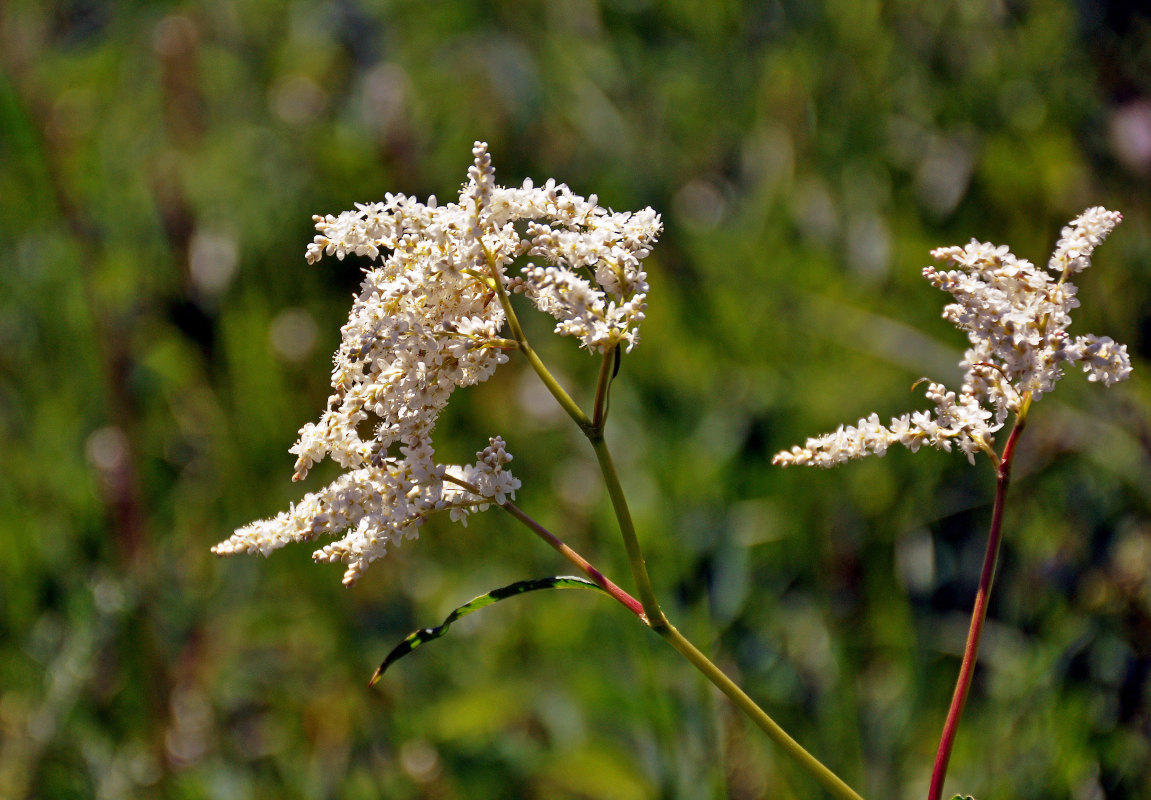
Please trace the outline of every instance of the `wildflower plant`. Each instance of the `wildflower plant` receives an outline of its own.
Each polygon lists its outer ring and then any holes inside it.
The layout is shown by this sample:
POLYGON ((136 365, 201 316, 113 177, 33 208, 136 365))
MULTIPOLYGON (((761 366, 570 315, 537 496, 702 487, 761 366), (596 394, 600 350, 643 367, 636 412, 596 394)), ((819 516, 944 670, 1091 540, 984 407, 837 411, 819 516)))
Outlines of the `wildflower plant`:
MULTIPOLYGON (((663 229, 656 211, 614 212, 554 181, 511 188, 497 186, 486 144, 478 142, 458 200, 443 205, 395 194, 335 216, 314 216, 317 234, 306 250, 307 261, 352 255, 371 259, 334 358, 331 395, 318 421, 304 425, 294 446, 296 480, 302 480, 316 463, 330 456, 345 472, 275 517, 246 525, 212 549, 217 554, 268 553, 289 543, 339 535, 313 552, 314 561, 344 563, 343 583, 351 586, 388 548, 415 537, 428 517, 443 512, 465 524, 469 515, 495 505, 526 526, 586 576, 533 579, 498 588, 457 608, 440 626, 416 631, 387 655, 371 682, 397 659, 444 633, 456 618, 508 597, 546 588, 591 588, 604 591, 670 644, 837 799, 860 800, 859 795, 790 737, 764 710, 669 622, 657 600, 606 437, 610 389, 622 356, 638 343, 649 289, 643 262, 663 229), (512 459, 501 436, 493 435, 471 465, 437 464, 433 438, 436 422, 456 388, 479 384, 515 355, 522 356, 588 440, 595 454, 616 517, 638 598, 623 589, 512 502, 522 483, 507 469, 512 459), (554 332, 574 338, 601 361, 590 409, 586 411, 556 380, 526 338, 510 298, 516 293, 555 320, 554 332)), ((969 335, 964 384, 957 393, 930 382, 927 393, 935 409, 906 415, 883 426, 876 415, 775 456, 776 464, 833 465, 902 444, 913 451, 926 444, 992 458, 999 480, 988 552, 968 646, 932 781, 932 800, 939 797, 948 754, 970 679, 998 544, 1012 455, 1032 401, 1051 390, 1066 362, 1080 363, 1091 379, 1111 385, 1131 372, 1126 349, 1105 337, 1068 337, 1069 312, 1078 304, 1069 277, 1089 265, 1092 250, 1119 221, 1119 214, 1092 208, 1066 228, 1045 273, 1003 249, 977 243, 933 251, 954 270, 925 269, 925 277, 955 298, 943 314, 969 335), (1014 416, 1013 428, 1001 453, 995 450, 995 434, 1014 416)))
POLYGON ((914 452, 925 443, 948 451, 957 446, 974 465, 977 453, 986 453, 995 469, 997 488, 986 552, 959 674, 931 776, 928 800, 939 800, 954 740, 974 671, 1001 541, 1003 516, 1012 463, 1032 403, 1052 390, 1067 364, 1079 364, 1090 380, 1109 386, 1130 376, 1131 366, 1126 347, 1105 336, 1083 335, 1072 338, 1067 332, 1071 311, 1079 305, 1072 276, 1090 266, 1092 253, 1121 220, 1121 214, 1098 207, 1088 209, 1066 226, 1044 271, 1010 253, 1007 247, 971 241, 968 245, 938 248, 931 255, 956 269, 941 271, 929 265, 922 273, 929 282, 952 295, 954 302, 945 307, 942 316, 967 334, 970 346, 963 357, 964 381, 958 393, 930 381, 926 395, 935 408, 900 416, 884 427, 876 414, 775 455, 772 462, 781 465, 812 465, 826 468, 872 454, 883 456, 890 445, 899 444, 914 452), (1014 418, 1003 449, 996 451, 995 434, 1014 418))

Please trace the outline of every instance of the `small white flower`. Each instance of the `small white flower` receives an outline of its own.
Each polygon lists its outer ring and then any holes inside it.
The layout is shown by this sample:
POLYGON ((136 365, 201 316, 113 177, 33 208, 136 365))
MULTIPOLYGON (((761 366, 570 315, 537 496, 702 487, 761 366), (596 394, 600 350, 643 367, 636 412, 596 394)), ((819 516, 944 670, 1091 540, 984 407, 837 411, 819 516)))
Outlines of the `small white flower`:
POLYGON ((972 240, 968 245, 939 248, 931 252, 934 258, 958 269, 942 271, 927 266, 923 274, 933 285, 951 294, 955 302, 945 306, 942 316, 967 334, 970 345, 961 364, 965 371, 964 383, 958 394, 932 382, 926 393, 935 406, 932 412, 919 411, 893 420, 889 429, 880 425, 875 415, 859 422, 857 428, 843 428, 777 454, 772 462, 780 465, 805 464, 826 467, 871 454, 883 455, 888 445, 897 442, 915 452, 923 442, 948 451, 955 445, 974 463, 975 452, 993 447, 993 436, 1011 413, 1019 411, 1026 396, 1036 401, 1062 377, 1062 363, 1079 361, 1090 380, 1110 385, 1131 375, 1128 350, 1107 337, 1081 336, 1071 340, 1065 329, 1071 322, 1070 311, 1079 306, 1075 287, 1067 278, 1089 266, 1093 250, 1121 220, 1121 215, 1098 207, 1089 209, 1065 227, 1048 266, 1054 276, 1011 254, 1007 247, 972 240))

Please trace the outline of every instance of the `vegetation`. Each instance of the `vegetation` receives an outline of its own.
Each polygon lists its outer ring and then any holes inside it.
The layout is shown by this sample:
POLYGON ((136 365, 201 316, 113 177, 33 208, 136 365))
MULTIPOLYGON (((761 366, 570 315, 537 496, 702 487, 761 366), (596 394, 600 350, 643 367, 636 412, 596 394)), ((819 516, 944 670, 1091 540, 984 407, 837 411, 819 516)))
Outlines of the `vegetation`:
MULTIPOLYGON (((0 9, 0 436, 0 797, 815 798, 823 791, 672 652, 600 592, 539 592, 458 620, 448 636, 400 661, 370 690, 372 672, 403 637, 491 589, 571 569, 505 514, 476 515, 465 529, 436 519, 345 590, 339 565, 312 565, 308 548, 287 548, 268 560, 217 560, 208 549, 238 527, 299 499, 288 448, 328 397, 330 362, 363 262, 303 259, 315 214, 335 213, 391 192, 454 197, 473 141, 489 142, 501 184, 553 177, 615 209, 657 208, 666 228, 647 265, 651 286, 642 344, 624 358, 613 390, 609 436, 658 598, 672 620, 802 744, 868 798, 923 798, 956 677, 995 496, 994 476, 953 454, 900 450, 829 472, 772 467, 772 453, 875 410, 884 420, 921 405, 920 376, 957 386, 964 338, 939 316, 942 295, 921 278, 930 248, 979 237, 1042 265, 1061 225, 1091 205, 1120 210, 1125 218, 1078 282, 1085 301, 1069 332, 1099 331, 1129 345, 1133 377, 1104 393, 1075 373, 1035 410, 1015 460, 999 565, 979 661, 945 788, 984 798, 1145 798, 1151 781, 1151 197, 1151 23, 1076 3, 651 2, 133 3, 7 1, 0 9)), ((460 392, 440 420, 435 443, 448 462, 464 463, 498 431, 515 455, 516 503, 633 592, 594 454, 519 359, 491 381, 460 392)), ((525 331, 577 401, 590 405, 600 362, 548 333, 553 322, 522 306, 525 331)), ((339 470, 322 464, 302 490, 324 486, 339 470)))

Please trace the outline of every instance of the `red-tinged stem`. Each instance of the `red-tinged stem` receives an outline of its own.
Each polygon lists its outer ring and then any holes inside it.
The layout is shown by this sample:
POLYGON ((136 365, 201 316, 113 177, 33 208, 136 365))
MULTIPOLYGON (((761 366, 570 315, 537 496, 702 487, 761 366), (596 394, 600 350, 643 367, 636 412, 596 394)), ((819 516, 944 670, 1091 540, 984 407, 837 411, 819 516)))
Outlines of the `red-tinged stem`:
POLYGON ((996 495, 986 552, 974 605, 969 632, 954 693, 944 726, 931 777, 928 800, 940 800, 947 768, 962 713, 973 677, 1001 542, 1003 513, 1009 484, 1011 467, 1018 440, 1026 424, 1026 414, 1030 404, 1029 393, 1025 398, 1001 457, 996 466, 996 495))
POLYGON ((583 572, 595 583, 647 624, 647 619, 640 602, 605 576, 578 553, 528 515, 512 502, 506 500, 500 507, 519 520, 583 572))
MULTIPOLYGON (((648 625, 641 602, 614 583, 582 556, 508 499, 501 503, 495 503, 501 508, 521 522, 583 572, 595 583, 648 625)), ((454 484, 480 497, 483 496, 477 486, 446 473, 443 480, 454 484)))

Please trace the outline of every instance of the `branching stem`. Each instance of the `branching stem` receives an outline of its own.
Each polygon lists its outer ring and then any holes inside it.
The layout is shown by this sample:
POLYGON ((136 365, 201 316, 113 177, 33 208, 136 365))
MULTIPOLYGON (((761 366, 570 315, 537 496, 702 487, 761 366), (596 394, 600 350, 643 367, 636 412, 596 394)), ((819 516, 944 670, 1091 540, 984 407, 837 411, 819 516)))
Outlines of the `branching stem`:
POLYGON ((591 420, 553 376, 528 342, 502 282, 502 276, 493 256, 485 251, 489 269, 491 273, 491 280, 506 318, 514 340, 534 371, 563 409, 585 433, 593 425, 591 420))
MULTIPOLYGON (((795 741, 731 679, 677 630, 666 618, 655 595, 620 479, 604 437, 610 385, 618 353, 609 350, 601 363, 592 418, 587 415, 556 380, 528 342, 505 289, 499 267, 490 253, 486 253, 490 282, 504 311, 512 337, 548 390, 585 435, 594 449, 621 532, 632 573, 639 595, 639 601, 609 580, 585 559, 512 503, 506 502, 500 505, 570 561, 662 637, 718 688, 782 749, 808 771, 838 800, 863 800, 847 784, 795 741)), ((475 488, 445 475, 446 479, 473 492, 475 488)))
MULTIPOLYGON (((819 781, 831 795, 841 800, 863 800, 860 796, 829 769, 800 745, 733 681, 661 615, 661 625, 653 625, 640 602, 610 580, 578 553, 513 503, 506 500, 500 507, 521 522, 556 550, 659 635, 681 654, 714 685, 718 688, 781 748, 819 781)), ((446 475, 445 480, 477 493, 475 486, 446 475)))

